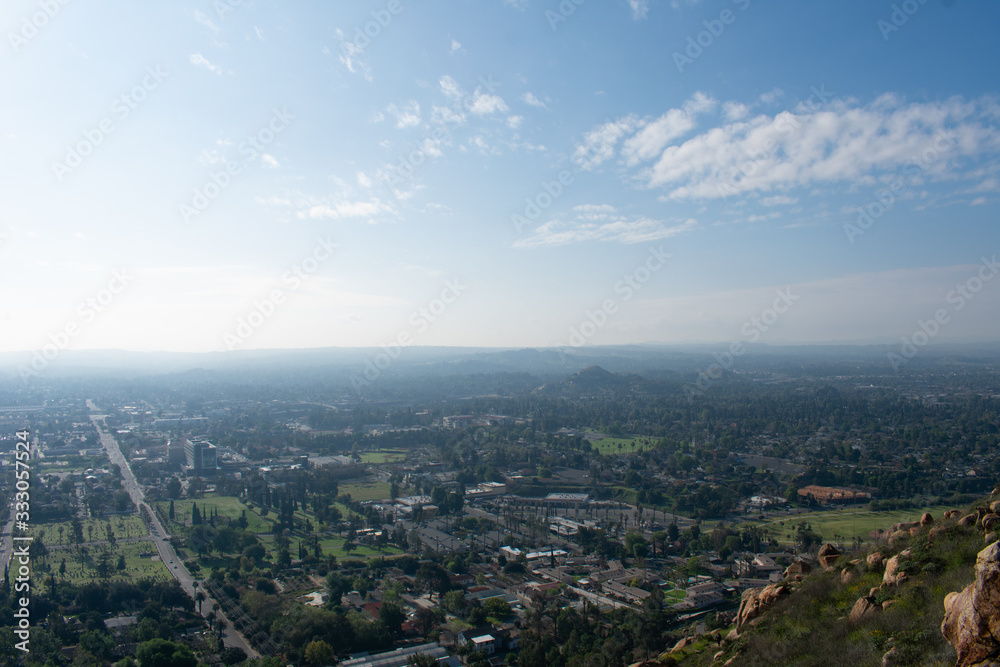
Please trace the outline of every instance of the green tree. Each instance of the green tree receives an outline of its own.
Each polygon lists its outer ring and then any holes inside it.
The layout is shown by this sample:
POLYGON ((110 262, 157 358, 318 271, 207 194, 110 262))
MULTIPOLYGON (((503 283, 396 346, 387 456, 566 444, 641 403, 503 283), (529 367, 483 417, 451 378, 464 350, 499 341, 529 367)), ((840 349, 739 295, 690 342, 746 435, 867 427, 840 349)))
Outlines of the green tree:
POLYGON ((335 654, 331 646, 326 642, 322 640, 312 640, 306 647, 303 656, 306 664, 317 667, 333 664, 335 660, 335 654))
POLYGON ((190 649, 186 645, 163 639, 157 638, 142 643, 138 646, 136 653, 140 667, 197 667, 197 661, 190 649))

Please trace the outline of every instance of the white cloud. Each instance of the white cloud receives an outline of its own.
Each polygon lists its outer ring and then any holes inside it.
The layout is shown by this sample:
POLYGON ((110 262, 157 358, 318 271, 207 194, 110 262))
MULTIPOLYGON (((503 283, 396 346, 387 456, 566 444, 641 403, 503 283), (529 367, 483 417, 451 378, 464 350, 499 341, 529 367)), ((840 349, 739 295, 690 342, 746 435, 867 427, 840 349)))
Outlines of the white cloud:
POLYGON ((387 111, 396 117, 396 129, 403 129, 419 125, 421 121, 419 103, 412 100, 401 107, 391 103, 387 108, 387 111))
POLYGON ((421 144, 421 149, 424 154, 433 157, 439 157, 443 154, 440 148, 441 144, 441 141, 428 138, 421 144))
POLYGON ((765 197, 760 200, 760 204, 767 206, 790 205, 797 203, 799 199, 783 195, 776 195, 778 196, 765 197))
POLYGON ((762 192, 843 181, 868 186, 885 173, 906 174, 915 169, 922 180, 947 176, 959 158, 1000 149, 1000 133, 995 127, 996 104, 991 101, 970 102, 955 98, 940 102, 906 104, 897 98, 884 96, 867 105, 837 101, 825 107, 781 112, 773 116, 762 114, 748 120, 723 123, 678 145, 664 147, 655 164, 637 175, 651 188, 669 188, 668 198, 676 200, 720 198, 748 192, 762 192), (938 157, 915 168, 913 162, 932 149, 938 157))
POLYGON ((466 122, 466 115, 455 111, 448 107, 443 107, 433 106, 431 115, 432 121, 445 124, 449 123, 456 124, 462 124, 466 122))
POLYGON ((637 133, 625 141, 622 151, 627 163, 631 165, 658 156, 663 149, 671 140, 684 134, 691 130, 695 125, 693 118, 681 109, 672 109, 654 121, 646 125, 637 133))
POLYGON ((631 220, 624 217, 605 213, 601 210, 593 211, 581 211, 577 218, 569 222, 554 220, 542 224, 528 237, 515 242, 514 247, 529 248, 565 245, 589 241, 594 241, 626 244, 645 243, 668 238, 693 229, 698 223, 692 219, 671 223, 642 217, 631 220))
POLYGON ((266 41, 263 35, 261 30, 256 26, 254 26, 254 30, 257 37, 259 41, 266 41))
POLYGON ((749 112, 749 108, 744 104, 732 101, 728 101, 723 104, 723 109, 724 117, 729 121, 741 120, 747 116, 749 112))
POLYGON ((379 200, 375 199, 370 201, 359 201, 353 202, 343 201, 332 204, 316 204, 305 210, 299 212, 298 217, 315 219, 374 218, 386 214, 392 214, 394 209, 379 200))
POLYGON ((969 205, 974 206, 984 205, 987 203, 987 199, 984 197, 978 197, 971 201, 969 205))
POLYGON ((461 43, 456 40, 452 39, 449 51, 449 55, 453 55, 457 53, 464 53, 465 49, 463 48, 461 43))
POLYGON ((193 65, 206 67, 210 71, 218 75, 222 75, 222 69, 219 67, 214 65, 210 62, 200 53, 190 55, 189 60, 193 65))
MULTIPOLYGON (((364 50, 346 37, 342 30, 336 29, 335 33, 340 43, 339 54, 339 61, 352 73, 360 73, 368 82, 373 80, 370 68, 363 58, 364 54, 364 50)), ((329 50, 324 47, 323 52, 329 55, 329 50)))
POLYGON ((477 115, 487 115, 496 112, 506 112, 508 107, 502 98, 496 95, 481 92, 477 91, 469 109, 472 114, 477 115))
POLYGON ((357 172, 357 181, 362 187, 367 188, 371 188, 372 183, 371 179, 363 172, 357 172))
POLYGON ((521 99, 526 103, 532 106, 543 108, 547 108, 547 106, 532 93, 530 92, 525 92, 521 99))
POLYGON ((512 7, 522 12, 526 7, 528 3, 528 0, 504 0, 504 4, 508 6, 512 7))
POLYGON ((444 75, 439 80, 439 85, 442 92, 445 96, 455 100, 460 99, 464 94, 460 86, 455 79, 448 75, 444 75))
POLYGON ((262 164, 265 168, 274 169, 280 168, 280 163, 271 154, 264 153, 261 158, 262 164))
POLYGON ((634 114, 623 118, 603 124, 585 134, 583 142, 575 148, 573 158, 574 162, 583 169, 590 170, 595 168, 613 156, 617 143, 626 135, 642 125, 641 121, 634 114))
POLYGON ((649 0, 629 0, 629 5, 632 12, 632 18, 635 20, 645 19, 649 10, 649 0))
POLYGON ((507 125, 512 129, 518 129, 524 120, 523 116, 517 115, 512 115, 507 118, 507 125))

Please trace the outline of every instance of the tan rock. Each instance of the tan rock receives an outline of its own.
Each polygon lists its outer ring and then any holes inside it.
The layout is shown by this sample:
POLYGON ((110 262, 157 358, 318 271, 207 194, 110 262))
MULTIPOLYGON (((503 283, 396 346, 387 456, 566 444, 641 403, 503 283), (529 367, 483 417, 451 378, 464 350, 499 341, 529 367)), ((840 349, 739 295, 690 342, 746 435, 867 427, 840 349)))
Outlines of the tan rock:
POLYGON ((1000 527, 1000 514, 991 513, 983 516, 980 523, 983 529, 987 532, 991 532, 1000 527))
POLYGON ((989 507, 991 512, 993 513, 1000 514, 1000 500, 991 503, 989 507))
POLYGON ((820 549, 818 553, 818 561, 820 566, 824 568, 831 567, 836 560, 842 555, 831 543, 825 543, 820 549))
POLYGON ((871 568, 880 568, 883 564, 884 558, 881 552, 874 552, 869 554, 866 560, 867 565, 871 568))
POLYGON ((783 574, 784 578, 793 578, 797 575, 801 575, 808 574, 812 569, 810 565, 802 561, 794 562, 786 568, 783 574))
POLYGON ((727 634, 724 639, 724 640, 728 642, 732 642, 738 640, 740 636, 735 627, 734 626, 727 634))
POLYGON ((873 596, 863 596, 858 599, 853 607, 849 617, 850 622, 856 623, 866 616, 870 615, 880 610, 880 606, 876 604, 873 596))
POLYGON ((850 568, 845 568, 841 571, 840 578, 841 584, 845 585, 849 583, 854 577, 854 571, 850 568))
POLYGON ((958 525, 966 527, 975 525, 978 518, 977 514, 969 514, 964 516, 958 521, 958 525))
POLYGON ((978 552, 975 581, 960 592, 949 593, 944 602, 945 613, 941 628, 942 634, 955 650, 958 656, 956 667, 970 667, 986 661, 1000 659, 1000 642, 995 638, 1000 637, 1000 543, 995 543, 978 552))
POLYGON ((882 603, 882 609, 883 611, 888 609, 893 606, 897 603, 897 600, 887 600, 882 603))
POLYGON ((920 526, 926 526, 931 525, 934 521, 932 515, 929 513, 924 513, 921 517, 920 522, 920 526))
POLYGON ((910 556, 911 552, 907 549, 894 556, 887 561, 883 578, 883 585, 893 585, 898 584, 901 576, 906 574, 899 571, 900 563, 910 556))
POLYGON ((685 637, 676 642, 675 645, 671 648, 671 652, 675 652, 683 649, 694 643, 692 639, 693 638, 685 637))
POLYGON ((719 650, 713 657, 713 661, 719 661, 724 656, 725 652, 724 650, 719 650))
POLYGON ((769 585, 763 588, 748 589, 743 592, 739 609, 736 618, 736 631, 740 633, 746 625, 759 617, 774 605, 779 600, 790 593, 789 587, 783 583, 769 585))
POLYGON ((900 658, 898 648, 894 646, 882 656, 882 667, 895 667, 900 664, 900 658))

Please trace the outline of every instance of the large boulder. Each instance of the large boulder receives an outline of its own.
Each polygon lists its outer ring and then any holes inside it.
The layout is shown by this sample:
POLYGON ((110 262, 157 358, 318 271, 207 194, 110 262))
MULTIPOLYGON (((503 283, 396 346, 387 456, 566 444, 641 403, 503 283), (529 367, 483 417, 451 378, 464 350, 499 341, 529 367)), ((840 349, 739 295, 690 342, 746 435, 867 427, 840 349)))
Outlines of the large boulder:
POLYGON ((913 528, 919 529, 921 523, 917 522, 904 522, 902 523, 894 524, 886 531, 884 537, 886 541, 890 545, 899 538, 905 535, 910 535, 913 528))
POLYGON ((945 613, 941 628, 942 634, 955 650, 958 656, 956 667, 968 667, 989 661, 1000 660, 1000 585, 1000 543, 994 543, 981 551, 977 557, 975 581, 962 591, 950 593, 944 600, 945 613))
POLYGON ((906 574, 899 569, 903 560, 907 559, 912 554, 908 548, 886 561, 885 571, 883 577, 883 585, 894 585, 900 583, 905 578, 906 574))
POLYGON ((850 622, 855 623, 859 621, 863 618, 876 612, 881 610, 881 606, 876 603, 874 596, 861 596, 856 602, 850 614, 849 618, 850 622))
POLYGON ((754 588, 745 590, 742 595, 739 609, 736 619, 736 629, 737 633, 741 632, 750 622, 758 618, 783 597, 789 594, 790 590, 786 584, 780 583, 769 585, 763 588, 754 588))
POLYGON ((991 532, 1000 527, 1000 514, 991 513, 982 517, 981 522, 982 528, 987 532, 991 532))
POLYGON ((933 516, 929 513, 924 513, 921 517, 920 521, 920 525, 923 526, 931 525, 933 522, 933 516))
POLYGON ((826 542, 820 549, 818 553, 818 559, 820 566, 824 568, 831 567, 842 554, 831 544, 826 542))
POLYGON ((810 565, 802 561, 796 561, 786 568, 783 574, 783 578, 793 578, 797 575, 801 575, 808 574, 812 569, 810 565))
POLYGON ((884 558, 881 552, 876 551, 868 555, 866 559, 866 562, 869 568, 875 569, 881 567, 884 561, 884 558))

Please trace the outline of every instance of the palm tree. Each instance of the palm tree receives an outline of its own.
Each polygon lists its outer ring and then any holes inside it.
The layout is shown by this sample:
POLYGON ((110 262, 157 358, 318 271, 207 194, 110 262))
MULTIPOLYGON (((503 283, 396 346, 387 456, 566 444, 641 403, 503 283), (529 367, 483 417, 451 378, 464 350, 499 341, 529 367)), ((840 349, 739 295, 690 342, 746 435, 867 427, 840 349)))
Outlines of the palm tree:
POLYGON ((199 616, 202 612, 202 603, 206 598, 206 597, 203 591, 198 590, 195 594, 194 598, 198 605, 199 616))

